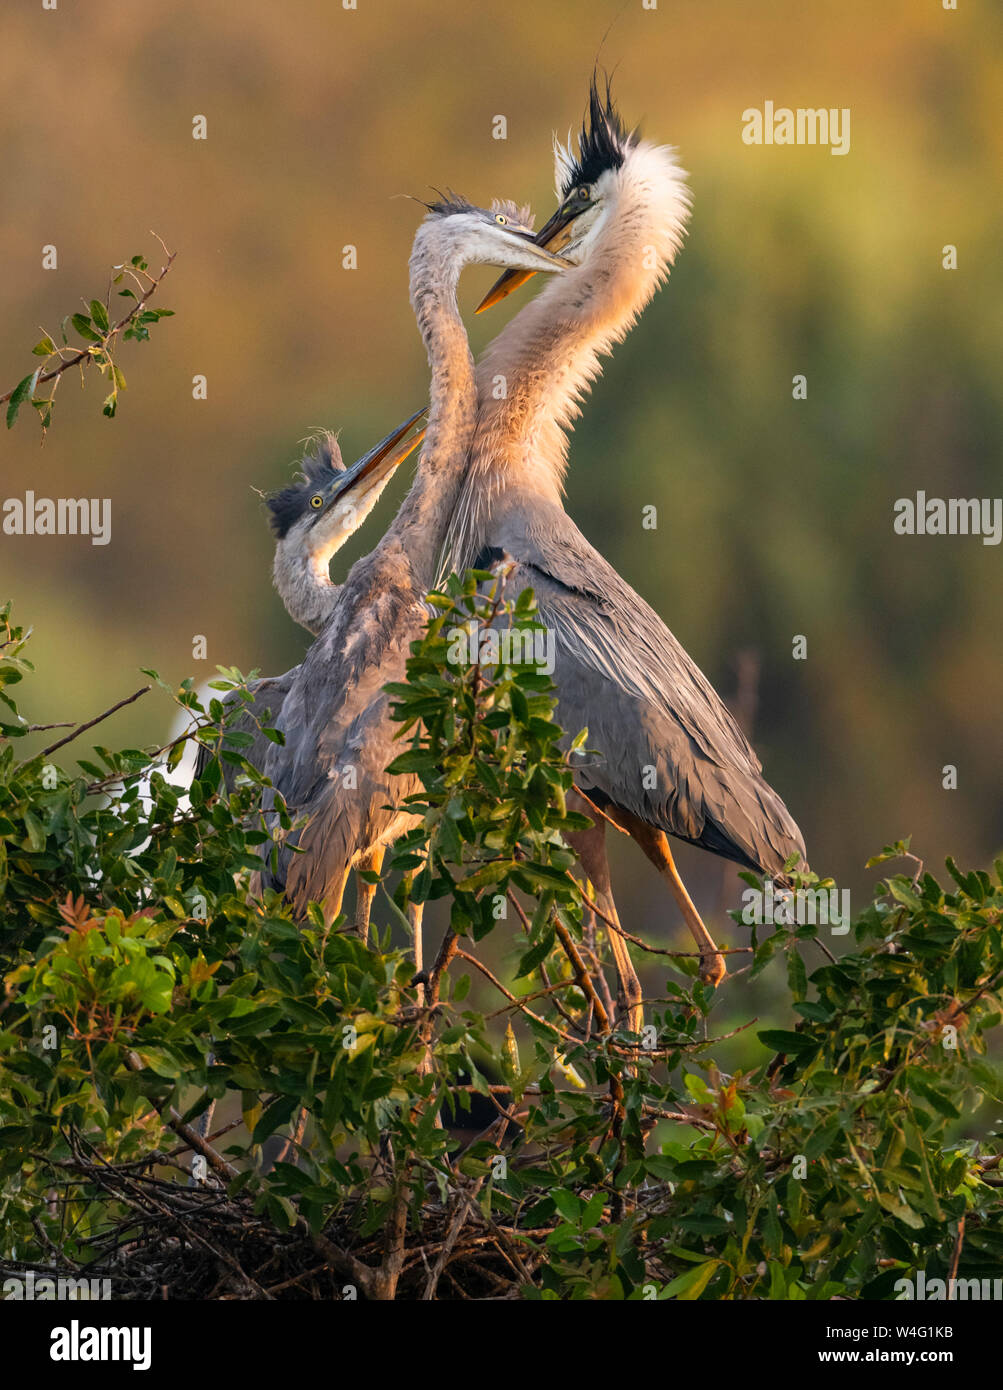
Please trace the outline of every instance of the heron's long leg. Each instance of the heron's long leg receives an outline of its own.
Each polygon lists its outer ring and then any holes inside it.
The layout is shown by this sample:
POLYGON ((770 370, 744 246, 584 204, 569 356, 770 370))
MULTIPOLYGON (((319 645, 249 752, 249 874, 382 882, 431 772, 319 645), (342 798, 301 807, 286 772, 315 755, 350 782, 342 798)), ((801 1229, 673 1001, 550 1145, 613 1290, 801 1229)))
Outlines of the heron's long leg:
POLYGON ((358 877, 359 871, 380 874, 385 854, 385 845, 377 844, 364 854, 356 864, 356 881, 357 895, 354 928, 364 944, 368 944, 368 936, 371 910, 378 885, 369 883, 358 877))
MULTIPOLYGON (((423 971, 423 943, 422 928, 424 903, 418 903, 408 900, 408 913, 412 931, 413 957, 415 968, 415 975, 423 971)), ((406 885, 409 894, 416 879, 422 871, 420 866, 409 870, 406 876, 406 885)), ((421 997, 425 996, 421 985, 422 992, 421 997)))
MULTIPOLYGON (((583 800, 580 808, 576 803, 572 808, 593 816, 593 825, 588 830, 568 833, 566 837, 578 856, 582 868, 593 887, 600 910, 618 928, 619 920, 612 892, 605 842, 605 821, 597 815, 589 803, 583 800)), ((630 957, 626 941, 615 928, 607 925, 607 933, 613 953, 618 982, 618 1012, 631 1032, 640 1032, 643 1027, 642 989, 630 957)), ((569 797, 569 808, 573 804, 569 797)))
MULTIPOLYGON (((211 1134, 212 1123, 217 1105, 217 1099, 210 1099, 206 1108, 195 1121, 193 1128, 200 1138, 208 1142, 211 1134)), ((187 1185, 189 1187, 203 1186, 218 1187, 222 1185, 219 1178, 208 1169, 203 1177, 197 1178, 194 1171, 196 1163, 204 1164, 205 1160, 193 1151, 192 1158, 192 1166, 187 1185)), ((206 1059, 209 1066, 214 1065, 217 1059, 211 1050, 206 1059)))
MULTIPOLYGON (((423 937, 422 928, 424 903, 412 903, 408 904, 408 913, 412 927, 413 941, 413 956, 416 976, 423 973, 423 937)), ((426 1075, 431 1069, 431 1046, 427 1046, 422 1060, 417 1069, 419 1075, 426 1075)), ((427 1001, 426 985, 422 982, 418 987, 418 997, 420 1005, 424 1007, 427 1001)), ((441 1113, 436 1113, 435 1128, 443 1128, 441 1113)))
POLYGON ((306 1106, 300 1106, 298 1112, 297 1117, 283 1146, 272 1161, 269 1171, 279 1162, 295 1162, 297 1154, 302 1145, 308 1118, 308 1112, 306 1106))
POLYGON ((340 877, 333 882, 323 902, 323 912, 325 924, 328 932, 341 913, 345 887, 348 879, 349 870, 347 866, 340 877))
POLYGON ((700 978, 706 983, 717 985, 727 974, 725 957, 721 954, 692 901, 676 867, 666 834, 619 806, 609 808, 611 815, 637 842, 667 884, 677 903, 700 952, 700 978))
POLYGON ((419 974, 423 969, 423 944, 422 927, 424 903, 413 903, 408 907, 412 926, 413 938, 413 949, 415 972, 419 974))
MULTIPOLYGON (((424 903, 411 903, 408 909, 413 935, 413 955, 416 975, 423 972, 423 939, 422 928, 424 903)), ((431 1047, 428 1047, 417 1073, 422 1076, 431 1070, 431 1047)), ((426 984, 419 984, 418 989, 418 998, 423 1007, 427 1001, 426 984)), ((436 1113, 435 1128, 443 1128, 441 1111, 436 1113)))

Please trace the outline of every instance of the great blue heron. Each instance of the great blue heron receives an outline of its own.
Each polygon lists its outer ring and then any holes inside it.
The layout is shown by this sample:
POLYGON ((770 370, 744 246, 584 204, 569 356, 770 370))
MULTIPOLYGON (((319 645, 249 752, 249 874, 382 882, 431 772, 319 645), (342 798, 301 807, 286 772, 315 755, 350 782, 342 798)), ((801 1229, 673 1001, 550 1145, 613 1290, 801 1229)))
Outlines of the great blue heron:
MULTIPOLYGON (((405 421, 350 467, 345 468, 336 436, 324 432, 302 462, 302 477, 266 498, 276 543, 273 570, 275 586, 290 616, 314 636, 321 630, 341 589, 330 577, 331 559, 366 519, 395 471, 424 440, 424 427, 408 434, 425 414, 424 408, 405 421)), ((244 754, 255 767, 262 769, 272 742, 262 731, 273 723, 298 672, 298 666, 280 676, 261 678, 250 685, 254 698, 250 704, 231 694, 222 701, 227 712, 239 705, 240 715, 227 726, 251 735, 253 741, 244 754)), ((375 884, 358 877, 355 929, 366 940, 375 884)), ((239 771, 233 764, 222 763, 224 785, 231 790, 239 771)), ((209 748, 201 746, 194 773, 200 778, 211 756, 209 748)), ((365 859, 357 867, 364 872, 375 866, 365 859)))
POLYGON ((416 820, 401 804, 415 785, 413 779, 389 776, 385 770, 395 751, 385 683, 405 678, 405 662, 426 621, 425 595, 434 583, 438 557, 466 463, 477 410, 473 360, 455 297, 461 269, 472 262, 535 270, 564 270, 568 262, 536 244, 532 231, 514 205, 496 204, 487 212, 453 195, 431 206, 415 237, 410 263, 411 300, 431 367, 430 404, 425 442, 412 489, 378 547, 353 567, 321 632, 292 680, 278 721, 286 746, 270 750, 264 769, 294 814, 308 817, 295 838, 299 853, 280 843, 277 875, 272 871, 268 849, 262 875, 264 884, 281 887, 299 912, 312 900, 322 901, 326 922, 338 916, 348 870, 363 857, 378 865, 385 846, 416 820))
POLYGON ((290 616, 314 636, 319 633, 333 608, 342 587, 330 579, 330 561, 369 515, 397 467, 424 441, 425 428, 409 433, 425 414, 424 408, 405 421, 350 467, 344 467, 337 439, 328 433, 321 436, 314 451, 303 459, 303 477, 265 499, 276 541, 273 569, 274 584, 290 616))
MULTIPOLYGON (((645 142, 623 128, 607 88, 603 97, 594 78, 577 154, 555 142, 559 208, 536 239, 579 262, 527 304, 490 345, 478 369, 479 408, 470 462, 444 549, 444 572, 503 559, 514 562, 510 586, 535 590, 541 622, 554 633, 557 719, 571 735, 586 726, 599 756, 583 760, 577 783, 599 813, 593 830, 577 838, 576 849, 609 917, 617 923, 606 863, 603 814, 630 833, 654 864, 674 896, 699 948, 702 978, 716 984, 726 973, 722 957, 676 871, 667 836, 674 836, 753 869, 782 879, 787 858, 805 856, 801 834, 780 798, 761 776, 761 764, 727 708, 665 624, 579 531, 561 505, 569 426, 605 352, 623 338, 666 275, 683 238, 690 198, 672 150, 645 142), (504 394, 490 388, 499 378, 507 384, 504 394)), ((640 989, 626 946, 615 929, 609 933, 633 1028, 641 1023, 640 989)), ((486 308, 528 276, 507 273, 483 302, 486 308)))

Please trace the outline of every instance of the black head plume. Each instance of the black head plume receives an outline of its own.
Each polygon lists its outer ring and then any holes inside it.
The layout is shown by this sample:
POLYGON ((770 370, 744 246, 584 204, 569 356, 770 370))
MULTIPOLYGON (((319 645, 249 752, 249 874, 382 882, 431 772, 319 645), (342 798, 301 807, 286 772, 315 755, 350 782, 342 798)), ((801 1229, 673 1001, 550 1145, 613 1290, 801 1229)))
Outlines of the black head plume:
POLYGON ((309 511, 309 499, 322 487, 329 484, 345 471, 336 436, 326 433, 319 437, 312 452, 304 457, 301 464, 302 478, 266 498, 272 530, 277 539, 284 538, 292 526, 309 511))
POLYGON ((437 201, 424 203, 429 212, 439 215, 444 216, 477 211, 474 205, 461 195, 448 188, 445 193, 435 187, 433 191, 439 195, 437 201))
POLYGON ((637 135, 628 132, 613 102, 609 77, 603 77, 605 92, 600 92, 599 75, 597 70, 591 80, 587 113, 578 140, 579 148, 577 157, 573 159, 562 187, 562 196, 568 196, 576 186, 592 184, 605 170, 620 168, 637 135))

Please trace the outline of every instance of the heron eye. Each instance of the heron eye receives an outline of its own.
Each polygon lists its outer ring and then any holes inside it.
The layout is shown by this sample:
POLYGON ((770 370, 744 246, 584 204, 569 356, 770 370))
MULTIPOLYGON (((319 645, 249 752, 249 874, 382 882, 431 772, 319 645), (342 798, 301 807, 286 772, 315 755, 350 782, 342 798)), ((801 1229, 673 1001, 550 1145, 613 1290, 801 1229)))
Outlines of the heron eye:
POLYGON ((591 197, 591 188, 588 186, 582 186, 577 189, 577 194, 578 198, 584 201, 588 201, 591 197))
POLYGON ((499 213, 495 217, 495 221, 500 225, 505 227, 508 223, 508 219, 504 215, 499 213))
POLYGON ((317 510, 323 506, 323 495, 317 494, 310 498, 310 507, 317 510))

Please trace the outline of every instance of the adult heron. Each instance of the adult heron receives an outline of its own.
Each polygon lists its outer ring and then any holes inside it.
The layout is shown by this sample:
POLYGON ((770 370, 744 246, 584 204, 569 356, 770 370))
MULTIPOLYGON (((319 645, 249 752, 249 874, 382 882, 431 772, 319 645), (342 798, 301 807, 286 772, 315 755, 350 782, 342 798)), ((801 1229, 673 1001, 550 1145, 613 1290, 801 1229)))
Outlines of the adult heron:
MULTIPOLYGON (((489 346, 478 369, 479 405, 470 461, 444 548, 443 572, 503 559, 515 563, 510 586, 535 590, 541 623, 554 632, 558 720, 571 736, 586 726, 598 755, 583 759, 576 780, 596 820, 592 830, 575 838, 575 847, 612 925, 609 935, 632 1029, 641 1025, 640 988, 613 904, 604 841, 606 816, 631 835, 653 863, 674 897, 699 949, 701 978, 717 984, 726 972, 724 960, 677 872, 668 836, 685 841, 780 880, 791 855, 803 862, 804 840, 779 795, 765 782, 759 760, 725 705, 663 621, 577 529, 562 505, 569 427, 589 386, 601 370, 600 358, 622 339, 666 276, 682 242, 691 200, 673 150, 648 143, 624 128, 609 94, 593 80, 577 153, 555 142, 559 207, 536 240, 578 262, 525 306, 489 346), (507 384, 503 395, 490 388, 500 378, 507 384)), ((529 277, 524 273, 503 275, 481 306, 487 307, 529 277)))
POLYGON ((410 297, 432 372, 428 424, 415 481, 395 519, 375 550, 354 565, 320 634, 297 671, 284 700, 278 722, 286 746, 270 750, 264 770, 295 816, 306 816, 306 824, 292 835, 299 852, 278 842, 277 871, 272 868, 270 849, 264 850, 263 883, 281 888, 299 912, 312 900, 321 901, 327 923, 338 917, 348 871, 362 859, 378 864, 387 845, 416 819, 401 803, 416 786, 413 778, 388 776, 385 769, 394 756, 394 730, 384 685, 403 679, 411 642, 420 636, 428 615, 423 599, 434 582, 438 557, 467 460, 477 407, 473 360, 455 296, 461 269, 471 263, 560 272, 568 263, 536 243, 527 220, 512 204, 497 204, 485 211, 452 194, 431 205, 415 236, 410 263, 410 297))

